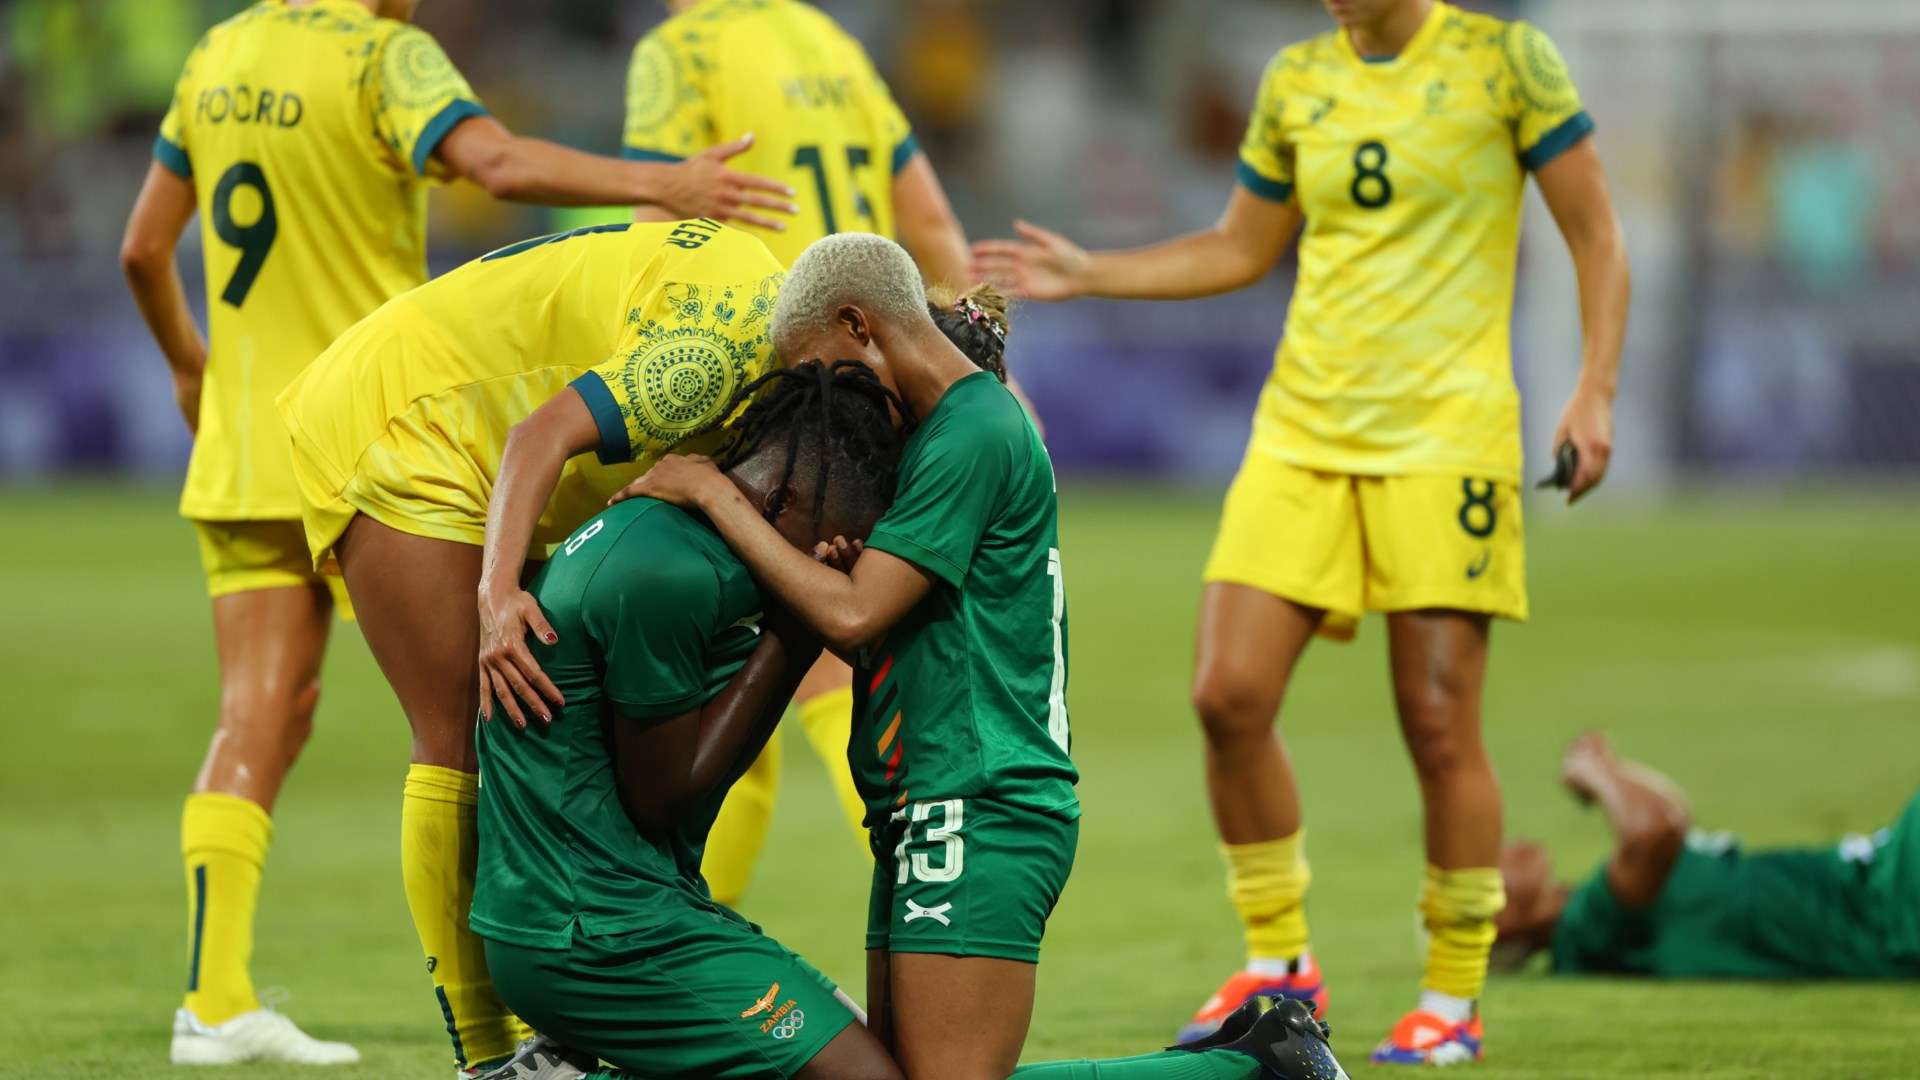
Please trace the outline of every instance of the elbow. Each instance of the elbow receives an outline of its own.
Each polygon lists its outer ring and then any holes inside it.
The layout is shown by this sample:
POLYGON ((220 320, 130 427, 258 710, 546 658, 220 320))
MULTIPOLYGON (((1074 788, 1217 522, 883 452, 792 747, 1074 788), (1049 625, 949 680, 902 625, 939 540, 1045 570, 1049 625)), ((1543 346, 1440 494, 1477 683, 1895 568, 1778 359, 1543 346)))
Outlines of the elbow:
POLYGON ((884 628, 855 612, 838 612, 828 624, 819 628, 822 638, 832 651, 844 657, 855 655, 877 643, 884 632, 884 628))
POLYGON ((524 173, 512 141, 506 141, 490 149, 467 169, 467 178, 485 190, 490 197, 505 201, 516 201, 524 195, 526 187, 524 173))
POLYGON ((1677 802, 1668 801, 1652 812, 1621 843, 1622 854, 1630 862, 1662 873, 1673 865, 1683 850, 1692 824, 1689 811, 1677 802))
POLYGON ((119 252, 119 263, 123 274, 130 283, 141 283, 153 280, 163 272, 171 257, 171 250, 164 245, 129 234, 124 240, 119 252))

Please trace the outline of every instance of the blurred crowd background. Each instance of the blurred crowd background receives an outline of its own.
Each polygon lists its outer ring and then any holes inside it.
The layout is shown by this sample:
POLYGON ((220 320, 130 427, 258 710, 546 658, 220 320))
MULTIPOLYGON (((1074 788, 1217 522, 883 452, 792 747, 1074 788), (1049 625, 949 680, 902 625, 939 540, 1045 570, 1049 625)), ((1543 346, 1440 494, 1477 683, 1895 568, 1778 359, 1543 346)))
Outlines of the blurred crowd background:
MULTIPOLYGON (((1560 43, 1593 115, 1634 261, 1635 301, 1619 410, 1615 486, 1657 495, 1679 483, 1773 484, 1835 477, 1882 484, 1920 476, 1920 0, 1466 0, 1463 6, 1536 21, 1560 43)), ((1143 242, 1209 223, 1225 204, 1243 123, 1262 67, 1276 49, 1331 25, 1317 0, 823 0, 822 5, 869 45, 941 174, 971 236, 1004 235, 1017 214, 1061 230, 1090 247, 1143 242)), ((240 9, 235 0, 9 0, 0 6, 0 477, 30 478, 77 470, 175 474, 188 448, 160 359, 126 295, 114 253, 178 67, 204 27, 240 9)), ((1195 303, 1028 305, 1017 312, 1012 363, 1038 403, 1062 468, 1216 481, 1234 469, 1284 315, 1293 267, 1284 264, 1255 289, 1195 303)), ((436 35, 491 109, 515 129, 603 152, 618 152, 626 61, 636 39, 666 15, 659 0, 423 0, 416 20, 436 35)), ((1538 195, 1530 195, 1520 268, 1515 340, 1532 473, 1545 472, 1547 438, 1579 364, 1578 306, 1569 260, 1538 195)), ((431 236, 436 271, 522 237, 620 214, 511 208, 458 188, 435 192, 431 236)), ((197 229, 181 251, 191 294, 201 302, 197 229)))

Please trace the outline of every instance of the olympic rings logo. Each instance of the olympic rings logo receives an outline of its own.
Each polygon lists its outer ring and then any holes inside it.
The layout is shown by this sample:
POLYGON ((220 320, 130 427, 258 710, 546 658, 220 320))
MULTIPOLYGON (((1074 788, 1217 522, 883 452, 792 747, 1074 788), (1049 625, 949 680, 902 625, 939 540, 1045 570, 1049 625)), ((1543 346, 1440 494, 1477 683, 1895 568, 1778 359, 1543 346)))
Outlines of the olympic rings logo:
POLYGON ((772 1036, 776 1039, 783 1040, 790 1039, 804 1027, 805 1015, 803 1010, 795 1008, 775 1024, 771 1031, 772 1036))

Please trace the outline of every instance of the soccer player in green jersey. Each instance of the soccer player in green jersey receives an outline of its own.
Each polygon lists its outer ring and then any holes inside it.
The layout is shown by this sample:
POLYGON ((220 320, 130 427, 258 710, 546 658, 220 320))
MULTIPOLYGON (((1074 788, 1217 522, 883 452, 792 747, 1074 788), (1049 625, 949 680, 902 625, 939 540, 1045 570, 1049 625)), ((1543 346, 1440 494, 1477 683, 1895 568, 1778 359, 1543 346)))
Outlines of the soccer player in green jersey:
MULTIPOLYGON (((632 499, 599 513, 571 535, 529 586, 558 638, 551 646, 529 639, 546 673, 566 698, 550 724, 521 729, 503 719, 479 727, 479 853, 470 925, 483 939, 495 986, 510 1008, 588 1069, 598 1059, 651 1076, 889 1076, 893 1065, 822 974, 713 899, 698 869, 707 834, 727 790, 758 754, 820 647, 818 639, 766 604, 747 570, 709 526, 675 506, 632 499)), ((781 369, 748 386, 736 401, 772 382, 736 423, 723 477, 785 543, 805 547, 836 535, 865 536, 891 497, 900 448, 887 389, 857 362, 781 369)))
POLYGON ((1550 950, 1556 973, 1634 973, 1660 977, 1813 978, 1920 978, 1920 794, 1912 798, 1892 827, 1820 847, 1743 851, 1728 834, 1694 831, 1685 797, 1668 778, 1637 762, 1619 758, 1603 734, 1589 733, 1574 741, 1563 761, 1562 779, 1577 797, 1601 806, 1616 840, 1610 857, 1577 887, 1555 881, 1545 848, 1535 843, 1509 843, 1502 859, 1509 905, 1498 921, 1497 961, 1514 968, 1542 949, 1550 950))
MULTIPOLYGON (((704 513, 760 584, 855 665, 856 704, 849 753, 876 859, 867 932, 870 1027, 914 1080, 1001 1080, 1014 1072, 1029 1028, 1041 935, 1074 861, 1079 813, 1066 702, 1067 621, 1051 463, 1031 421, 997 375, 980 369, 934 325, 913 259, 894 242, 869 234, 839 234, 816 242, 793 264, 776 305, 771 333, 780 356, 845 356, 862 360, 897 390, 917 425, 906 443, 893 503, 861 548, 839 537, 823 552, 850 574, 795 550, 740 490, 703 458, 667 457, 621 493, 660 499, 704 513)), ((1115 1061, 1046 1063, 1019 1070, 1032 1080, 1059 1078, 1251 1080, 1260 1076, 1339 1076, 1339 1069, 1305 1006, 1256 1000, 1193 1052, 1174 1051, 1115 1061)))

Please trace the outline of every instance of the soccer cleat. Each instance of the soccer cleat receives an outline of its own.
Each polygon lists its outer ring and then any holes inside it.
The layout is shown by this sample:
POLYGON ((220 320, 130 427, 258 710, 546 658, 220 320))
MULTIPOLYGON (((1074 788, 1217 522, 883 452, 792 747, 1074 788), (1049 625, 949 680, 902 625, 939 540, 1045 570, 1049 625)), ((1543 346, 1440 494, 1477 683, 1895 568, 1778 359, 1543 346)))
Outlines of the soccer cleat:
POLYGON ((1348 1075, 1336 1060, 1328 1044, 1329 1026, 1314 1018, 1310 1005, 1301 1001, 1256 995, 1222 1019, 1213 1033, 1198 1040, 1167 1048, 1172 1051, 1201 1052, 1218 1049, 1231 1050, 1252 1057, 1262 1066, 1262 1076, 1268 1080, 1348 1080, 1348 1075))
POLYGON ((1221 1026, 1223 1020, 1233 1014, 1248 1002, 1262 996, 1302 1002, 1309 1006, 1316 1018, 1325 1018, 1328 996, 1320 970, 1310 955, 1300 957, 1295 970, 1281 976, 1266 975, 1249 970, 1237 971, 1206 1001, 1176 1036, 1176 1042, 1183 1044, 1206 1038, 1221 1026))
POLYGON ((459 1080, 576 1080, 598 1067, 598 1059, 593 1055, 577 1051, 543 1035, 537 1034, 520 1042, 512 1056, 497 1065, 463 1070, 458 1073, 459 1080))
POLYGON ((1482 1022, 1477 1014, 1466 1022, 1454 1023, 1433 1013, 1417 1009, 1407 1013, 1373 1052, 1370 1059, 1374 1064, 1455 1065, 1481 1060, 1484 1055, 1482 1022))
POLYGON ((220 1025, 206 1026, 186 1008, 176 1010, 170 1057, 175 1065, 206 1065, 263 1062, 315 1065, 352 1064, 361 1060, 358 1051, 347 1043, 317 1040, 307 1035, 283 1014, 265 1007, 238 1015, 220 1025))

